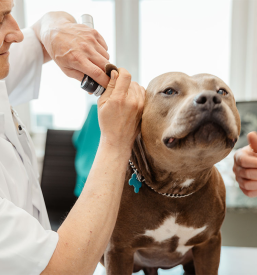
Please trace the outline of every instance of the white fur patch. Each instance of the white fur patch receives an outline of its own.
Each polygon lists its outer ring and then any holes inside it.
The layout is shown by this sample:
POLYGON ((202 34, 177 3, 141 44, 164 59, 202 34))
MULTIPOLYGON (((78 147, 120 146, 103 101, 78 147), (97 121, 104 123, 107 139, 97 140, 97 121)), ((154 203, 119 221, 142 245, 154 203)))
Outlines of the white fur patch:
POLYGON ((178 242, 178 246, 176 250, 176 251, 181 253, 183 255, 193 246, 185 246, 185 245, 188 241, 189 240, 205 230, 207 226, 204 226, 200 228, 188 227, 181 225, 177 224, 175 221, 175 217, 169 217, 169 218, 165 220, 163 224, 158 228, 154 230, 146 230, 145 234, 143 235, 150 237, 152 237, 155 241, 160 243, 172 238, 173 236, 177 236, 179 238, 178 242))
POLYGON ((181 186, 179 187, 186 188, 188 187, 193 183, 194 179, 187 179, 186 181, 179 185, 181 186))

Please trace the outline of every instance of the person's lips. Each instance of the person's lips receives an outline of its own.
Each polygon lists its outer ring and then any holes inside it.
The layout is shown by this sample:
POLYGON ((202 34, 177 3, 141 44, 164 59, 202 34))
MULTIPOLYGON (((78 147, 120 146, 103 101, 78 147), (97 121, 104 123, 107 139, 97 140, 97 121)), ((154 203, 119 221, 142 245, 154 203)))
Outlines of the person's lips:
POLYGON ((9 51, 5 51, 7 52, 0 53, 0 56, 8 55, 9 53, 9 51))

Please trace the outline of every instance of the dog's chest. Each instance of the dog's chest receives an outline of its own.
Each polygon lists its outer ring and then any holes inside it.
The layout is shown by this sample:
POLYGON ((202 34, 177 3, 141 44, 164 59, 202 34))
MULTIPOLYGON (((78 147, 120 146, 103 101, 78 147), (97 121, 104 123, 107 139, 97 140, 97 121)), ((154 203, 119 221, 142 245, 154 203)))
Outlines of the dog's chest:
POLYGON ((176 249, 176 253, 177 251, 183 255, 193 246, 186 246, 185 244, 192 238, 201 233, 205 230, 207 226, 204 226, 200 228, 189 227, 177 224, 176 222, 176 218, 174 217, 169 217, 157 228, 153 230, 146 230, 144 235, 153 238, 155 242, 161 243, 165 242, 169 240, 173 237, 177 237, 178 239, 178 244, 176 249))

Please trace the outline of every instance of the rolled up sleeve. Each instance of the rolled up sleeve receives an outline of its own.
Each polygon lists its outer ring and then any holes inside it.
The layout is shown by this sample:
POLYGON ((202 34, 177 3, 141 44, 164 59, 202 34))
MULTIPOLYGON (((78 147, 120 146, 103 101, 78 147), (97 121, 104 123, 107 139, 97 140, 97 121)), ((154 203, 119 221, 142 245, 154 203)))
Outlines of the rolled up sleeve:
POLYGON ((11 105, 15 106, 30 101, 30 100, 38 98, 40 86, 42 67, 44 60, 43 52, 41 44, 37 38, 32 28, 28 28, 21 31, 24 33, 24 40, 20 43, 13 43, 10 49, 10 69, 8 77, 5 79, 11 105))

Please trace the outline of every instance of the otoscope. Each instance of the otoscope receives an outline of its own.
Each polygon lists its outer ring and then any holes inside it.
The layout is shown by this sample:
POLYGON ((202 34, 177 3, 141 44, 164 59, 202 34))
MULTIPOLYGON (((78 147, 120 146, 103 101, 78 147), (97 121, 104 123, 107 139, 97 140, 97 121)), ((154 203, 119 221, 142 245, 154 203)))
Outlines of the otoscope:
MULTIPOLYGON (((90 76, 86 75, 84 75, 84 77, 81 83, 81 88, 90 93, 92 93, 96 96, 100 96, 105 92, 105 88, 103 87, 92 79, 90 76)), ((94 27, 93 17, 91 15, 87 14, 83 14, 80 19, 81 23, 86 25, 91 28, 95 28, 94 27)))

